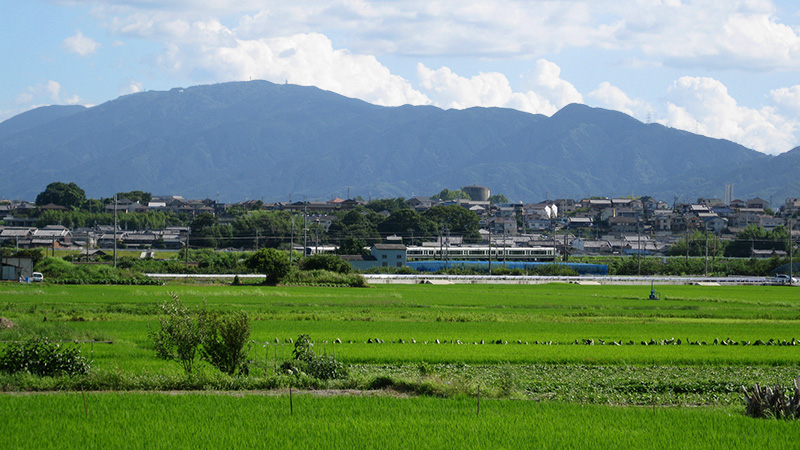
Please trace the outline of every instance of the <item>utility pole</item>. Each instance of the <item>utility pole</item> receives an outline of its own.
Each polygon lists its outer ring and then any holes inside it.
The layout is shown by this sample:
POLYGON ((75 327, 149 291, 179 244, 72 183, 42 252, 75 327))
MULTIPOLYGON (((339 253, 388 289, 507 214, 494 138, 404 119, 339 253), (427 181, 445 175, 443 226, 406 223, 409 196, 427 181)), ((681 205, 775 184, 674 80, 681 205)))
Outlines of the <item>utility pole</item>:
POLYGON ((303 237, 304 243, 303 250, 303 254, 305 257, 305 254, 307 246, 307 196, 304 196, 304 202, 303 225, 303 237))
POLYGON ((686 226, 685 235, 686 255, 685 259, 688 263, 689 253, 689 241, 688 226, 686 226))
POLYGON ((705 276, 708 276, 708 231, 707 222, 704 223, 705 237, 705 276))
POLYGON ((186 245, 185 252, 185 263, 186 267, 188 267, 189 255, 189 245, 191 229, 190 227, 187 231, 186 245))
POLYGON ((789 257, 790 261, 789 268, 789 280, 790 286, 792 285, 793 275, 793 251, 792 228, 792 223, 791 219, 788 220, 789 230, 788 236, 789 238, 789 257))
POLYGON ((490 276, 492 273, 492 266, 491 268, 492 260, 492 229, 490 225, 489 228, 489 236, 488 245, 489 243, 488 250, 488 272, 490 276))
POLYGON ((294 216, 292 216, 291 220, 291 224, 290 245, 290 263, 294 262, 293 261, 293 247, 294 227, 294 216))
POLYGON ((505 226, 505 222, 503 222, 504 227, 503 230, 503 265, 506 266, 507 258, 507 230, 505 226))
POLYGON ((641 276, 641 229, 640 224, 639 217, 637 217, 637 262, 638 266, 637 271, 637 275, 641 276))
POLYGON ((449 269, 449 253, 450 237, 449 226, 445 225, 445 231, 447 236, 446 238, 447 240, 445 250, 445 254, 446 268, 449 269))
MULTIPOLYGON (((113 259, 114 267, 117 268, 117 229, 118 225, 117 206, 117 195, 115 194, 113 198, 114 206, 114 240, 113 255, 113 259)), ((188 247, 188 242, 187 245, 188 247)))

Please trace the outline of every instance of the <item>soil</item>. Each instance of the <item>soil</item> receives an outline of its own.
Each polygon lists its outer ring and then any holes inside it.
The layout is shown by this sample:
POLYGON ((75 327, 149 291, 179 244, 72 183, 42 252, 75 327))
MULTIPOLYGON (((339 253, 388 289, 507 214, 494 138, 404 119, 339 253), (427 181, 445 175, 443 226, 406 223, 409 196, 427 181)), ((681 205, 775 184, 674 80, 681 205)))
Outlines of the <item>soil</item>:
POLYGON ((16 324, 10 320, 6 318, 2 317, 0 317, 0 329, 10 329, 16 327, 16 324))

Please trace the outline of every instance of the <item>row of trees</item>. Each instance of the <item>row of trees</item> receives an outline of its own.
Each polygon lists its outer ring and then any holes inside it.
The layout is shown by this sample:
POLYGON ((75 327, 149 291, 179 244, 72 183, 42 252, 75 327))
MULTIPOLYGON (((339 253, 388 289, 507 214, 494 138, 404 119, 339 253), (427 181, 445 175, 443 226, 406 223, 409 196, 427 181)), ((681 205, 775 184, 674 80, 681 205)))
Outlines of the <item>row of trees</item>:
POLYGON ((200 214, 191 224, 191 245, 195 247, 233 247, 237 248, 286 247, 292 239, 296 243, 307 242, 311 245, 333 244, 347 247, 360 253, 360 247, 381 242, 384 236, 395 234, 404 237, 406 242, 417 243, 450 233, 462 236, 466 242, 479 242, 479 218, 475 213, 457 205, 436 206, 422 213, 414 211, 401 199, 370 202, 367 206, 344 212, 339 212, 327 231, 320 224, 291 213, 283 211, 248 211, 228 223, 220 223, 218 217, 207 213, 200 214), (381 214, 382 211, 389 211, 389 215, 381 214))
POLYGON ((697 230, 675 243, 667 253, 671 256, 704 256, 715 257, 719 256, 741 258, 750 258, 753 254, 753 250, 781 251, 789 253, 790 247, 790 238, 788 230, 782 226, 769 230, 753 225, 748 225, 745 229, 741 230, 733 241, 722 240, 712 233, 705 233, 697 230))

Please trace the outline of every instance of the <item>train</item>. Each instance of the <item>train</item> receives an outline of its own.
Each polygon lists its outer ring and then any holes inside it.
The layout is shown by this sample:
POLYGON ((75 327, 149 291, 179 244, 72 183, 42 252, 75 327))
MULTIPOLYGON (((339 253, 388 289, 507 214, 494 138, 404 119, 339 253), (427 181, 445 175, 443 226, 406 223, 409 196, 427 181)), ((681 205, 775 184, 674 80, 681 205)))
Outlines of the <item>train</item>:
POLYGON ((445 247, 421 246, 408 246, 406 253, 408 261, 421 260, 465 260, 463 259, 482 261, 491 259, 497 261, 507 260, 512 261, 555 261, 557 254, 555 247, 519 247, 477 246, 445 247))
MULTIPOLYGON (((495 261, 519 261, 542 262, 555 261, 558 255, 555 247, 528 247, 474 246, 445 247, 431 246, 408 246, 406 252, 407 260, 412 261, 441 260, 460 260, 489 261, 491 252, 491 259, 495 261)), ((301 251, 304 255, 309 256, 320 253, 334 253, 338 247, 330 245, 322 245, 318 246, 295 247, 296 251, 301 251)))

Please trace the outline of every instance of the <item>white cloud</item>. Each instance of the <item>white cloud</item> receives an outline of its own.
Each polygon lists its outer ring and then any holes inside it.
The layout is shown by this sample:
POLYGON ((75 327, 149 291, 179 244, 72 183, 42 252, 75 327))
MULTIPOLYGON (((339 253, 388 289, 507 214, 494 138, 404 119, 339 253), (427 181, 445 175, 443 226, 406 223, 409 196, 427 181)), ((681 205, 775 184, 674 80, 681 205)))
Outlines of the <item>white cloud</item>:
POLYGON ((82 101, 77 95, 64 95, 60 83, 53 80, 48 81, 35 85, 27 87, 24 91, 18 94, 15 102, 17 105, 30 107, 39 106, 46 104, 76 104, 82 101))
POLYGON ((468 78, 457 75, 450 69, 445 67, 435 70, 430 69, 418 63, 417 70, 421 89, 432 99, 434 104, 441 107, 461 109, 475 106, 490 107, 508 107, 532 113, 551 115, 564 106, 572 102, 583 103, 583 97, 572 84, 560 78, 560 69, 556 64, 546 60, 538 60, 533 72, 522 82, 527 90, 520 92, 514 92, 506 76, 498 72, 484 73, 468 78))
POLYGON ((79 29, 74 35, 63 40, 63 47, 66 51, 78 54, 83 57, 88 56, 95 53, 100 46, 98 42, 88 37, 84 36, 82 32, 79 29))
POLYGON ((608 82, 602 82, 597 89, 589 93, 588 97, 592 99, 596 105, 604 108, 616 110, 632 116, 640 120, 646 120, 647 116, 654 109, 646 101, 639 99, 632 99, 621 89, 608 82))
POLYGON ((796 85, 788 88, 781 88, 770 91, 770 97, 777 105, 781 109, 796 116, 796 118, 800 119, 800 85, 796 85))
POLYGON ((663 121, 666 125, 718 138, 727 139, 766 153, 775 154, 789 150, 797 145, 798 122, 781 115, 772 107, 767 106, 757 109, 741 106, 728 92, 726 87, 719 81, 711 78, 697 77, 681 77, 669 89, 666 106, 667 110, 666 117, 663 121))
POLYGON ((57 81, 50 80, 46 83, 44 88, 49 95, 53 101, 58 101, 60 96, 61 86, 57 81))
POLYGON ((709 67, 741 67, 745 64, 751 70, 766 70, 774 68, 800 68, 800 33, 776 15, 779 11, 770 0, 705 0, 701 2, 681 0, 499 0, 492 2, 481 0, 411 0, 387 2, 362 0, 299 0, 288 2, 245 0, 174 1, 165 6, 153 1, 98 0, 95 10, 107 17, 112 31, 155 39, 187 33, 191 23, 215 17, 227 17, 239 21, 234 31, 240 40, 257 40, 317 32, 332 36, 346 35, 346 46, 356 53, 418 55, 469 55, 479 57, 537 57, 566 48, 588 48, 633 51, 632 59, 682 66, 709 67))
POLYGON ((372 56, 352 53, 345 49, 334 49, 330 40, 326 36, 316 33, 299 34, 269 39, 240 39, 234 32, 215 20, 203 22, 193 22, 188 28, 175 31, 175 38, 159 61, 168 70, 215 81, 262 79, 279 83, 287 81, 293 84, 314 86, 380 105, 394 106, 406 104, 426 104, 430 101, 406 80, 392 73, 372 56))
POLYGON ((137 93, 143 91, 143 83, 135 80, 129 80, 120 87, 119 92, 119 96, 137 93))

